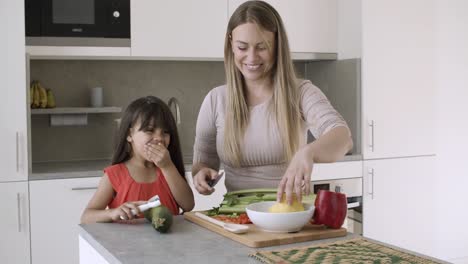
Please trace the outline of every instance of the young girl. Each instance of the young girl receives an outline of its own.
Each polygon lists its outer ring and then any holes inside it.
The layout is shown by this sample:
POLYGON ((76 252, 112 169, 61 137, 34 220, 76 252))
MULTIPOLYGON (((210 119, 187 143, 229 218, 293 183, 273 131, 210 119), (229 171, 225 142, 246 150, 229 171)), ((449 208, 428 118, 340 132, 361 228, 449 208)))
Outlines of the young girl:
POLYGON ((120 219, 129 220, 143 215, 134 216, 131 212, 132 208, 139 213, 138 206, 145 203, 153 196, 158 195, 162 204, 168 208, 174 215, 179 214, 179 207, 184 211, 190 211, 194 206, 194 198, 190 187, 184 178, 185 173, 179 141, 176 124, 168 106, 161 100, 152 96, 148 96, 133 101, 124 112, 119 129, 116 149, 112 159, 112 165, 104 169, 104 173, 97 190, 84 211, 81 218, 82 223, 119 221, 120 219))

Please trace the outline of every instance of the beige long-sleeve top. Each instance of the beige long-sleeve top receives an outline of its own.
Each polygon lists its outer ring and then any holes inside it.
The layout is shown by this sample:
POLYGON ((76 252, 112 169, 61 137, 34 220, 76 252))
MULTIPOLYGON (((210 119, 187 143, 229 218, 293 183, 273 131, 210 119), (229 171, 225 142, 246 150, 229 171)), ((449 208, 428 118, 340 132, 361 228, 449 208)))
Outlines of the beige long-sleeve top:
MULTIPOLYGON (((194 164, 203 163, 214 169, 218 169, 221 162, 225 170, 225 183, 228 191, 255 188, 276 188, 285 172, 288 164, 286 160, 283 145, 277 124, 273 119, 268 106, 272 99, 250 108, 250 120, 244 136, 244 140, 241 144, 242 157, 241 162, 241 167, 234 167, 230 161, 226 160, 223 152, 227 85, 223 85, 212 89, 205 98, 202 104, 197 121, 193 160, 194 164)), ((318 138, 335 127, 347 125, 343 118, 333 107, 320 89, 313 85, 310 81, 304 80, 300 84, 301 103, 300 107, 304 117, 304 140, 307 136, 307 130, 310 130, 314 137, 318 138)))

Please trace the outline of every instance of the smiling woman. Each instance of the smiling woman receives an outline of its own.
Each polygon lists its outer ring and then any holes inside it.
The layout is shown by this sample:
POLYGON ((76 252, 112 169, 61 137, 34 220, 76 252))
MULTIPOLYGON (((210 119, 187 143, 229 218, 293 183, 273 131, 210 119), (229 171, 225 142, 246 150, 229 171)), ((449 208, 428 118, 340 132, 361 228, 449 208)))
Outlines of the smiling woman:
MULTIPOLYGON (((232 32, 231 39, 233 47, 232 51, 234 55, 234 61, 236 66, 242 74, 246 82, 253 83, 259 80, 265 79, 272 68, 274 62, 273 55, 274 33, 264 30, 263 30, 253 23, 246 23, 235 28, 232 32)), ((254 105, 258 104, 257 101, 262 101, 261 96, 253 97, 253 96, 247 99, 250 99, 249 105, 254 105)))
POLYGON ((202 104, 197 122, 192 171, 194 186, 199 193, 207 195, 215 191, 208 183, 217 177, 221 162, 225 170, 225 182, 227 191, 256 188, 278 188, 278 201, 285 191, 286 202, 290 203, 295 192, 300 202, 304 193, 310 193, 311 174, 314 162, 333 162, 343 157, 352 147, 351 135, 346 123, 340 114, 335 110, 322 92, 308 80, 298 80, 294 71, 287 37, 281 17, 273 7, 264 1, 248 1, 236 8, 229 21, 225 37, 224 58, 227 85, 217 87, 210 91, 202 104), (306 145, 307 130, 309 130, 317 140, 306 145))

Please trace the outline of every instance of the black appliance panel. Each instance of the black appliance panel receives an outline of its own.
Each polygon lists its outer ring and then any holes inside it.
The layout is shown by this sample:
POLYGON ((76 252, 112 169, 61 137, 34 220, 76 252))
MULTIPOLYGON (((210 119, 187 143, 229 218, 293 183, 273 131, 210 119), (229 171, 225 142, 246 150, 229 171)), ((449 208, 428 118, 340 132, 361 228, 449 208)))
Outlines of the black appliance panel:
POLYGON ((130 0, 26 0, 26 28, 27 36, 66 37, 92 37, 115 38, 130 38, 130 0))

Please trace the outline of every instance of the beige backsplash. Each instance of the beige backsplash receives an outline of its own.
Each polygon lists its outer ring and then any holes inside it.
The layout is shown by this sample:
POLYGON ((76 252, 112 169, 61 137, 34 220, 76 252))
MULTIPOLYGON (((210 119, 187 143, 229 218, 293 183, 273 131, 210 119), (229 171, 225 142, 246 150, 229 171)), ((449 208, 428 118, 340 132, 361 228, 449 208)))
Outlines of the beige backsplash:
MULTIPOLYGON (((179 100, 182 122, 179 129, 183 154, 189 160, 192 153, 196 120, 202 100, 209 90, 225 82, 223 62, 148 61, 132 61, 118 60, 114 61, 68 60, 32 60, 31 65, 31 80, 38 80, 47 88, 51 88, 56 96, 57 107, 89 106, 89 89, 98 86, 103 87, 104 101, 104 106, 120 106, 123 110, 129 102, 141 96, 152 95, 159 97, 167 102, 170 97, 175 97, 179 100)), ((111 157, 116 126, 113 120, 121 116, 118 114, 89 114, 87 126, 50 127, 48 116, 33 115, 31 119, 32 149, 32 162, 104 159, 111 157)), ((303 76, 305 63, 295 63, 299 75, 303 76)))

